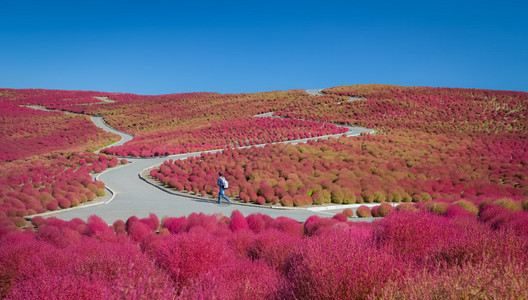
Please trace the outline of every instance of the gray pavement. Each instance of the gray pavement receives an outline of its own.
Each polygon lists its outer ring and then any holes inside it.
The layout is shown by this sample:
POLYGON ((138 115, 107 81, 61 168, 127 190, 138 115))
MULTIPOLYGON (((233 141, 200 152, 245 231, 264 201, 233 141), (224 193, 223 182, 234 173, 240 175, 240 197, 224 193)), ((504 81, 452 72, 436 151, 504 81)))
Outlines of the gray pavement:
POLYGON ((85 208, 81 207, 63 212, 58 212, 52 216, 69 221, 74 218, 86 219, 91 215, 96 214, 110 224, 119 219, 125 220, 132 216, 147 217, 149 213, 154 213, 160 218, 164 216, 176 217, 187 216, 193 212, 209 214, 219 213, 228 216, 235 210, 239 210, 242 214, 263 213, 275 218, 281 216, 286 216, 303 222, 310 216, 315 214, 324 217, 332 216, 334 214, 323 212, 313 212, 305 209, 285 210, 254 206, 219 204, 214 203, 215 199, 193 199, 189 197, 169 194, 143 181, 138 175, 142 170, 154 165, 159 164, 168 159, 182 159, 197 154, 184 154, 165 158, 143 159, 128 159, 131 163, 121 167, 109 170, 99 176, 99 180, 103 181, 108 188, 112 190, 115 196, 109 203, 85 208))
MULTIPOLYGON (((307 93, 313 96, 321 95, 325 95, 326 94, 321 91, 324 89, 309 89, 305 91, 307 92, 307 93)), ((348 101, 349 101, 366 100, 366 98, 360 97, 348 97, 348 101)))
MULTIPOLYGON (((92 116, 91 119, 94 124, 98 127, 108 132, 121 136, 121 140, 109 146, 102 148, 106 148, 112 146, 120 146, 133 139, 133 135, 128 134, 117 130, 107 124, 102 117, 96 117, 92 116)), ((98 154, 101 149, 100 149, 96 151, 94 152, 98 154)))

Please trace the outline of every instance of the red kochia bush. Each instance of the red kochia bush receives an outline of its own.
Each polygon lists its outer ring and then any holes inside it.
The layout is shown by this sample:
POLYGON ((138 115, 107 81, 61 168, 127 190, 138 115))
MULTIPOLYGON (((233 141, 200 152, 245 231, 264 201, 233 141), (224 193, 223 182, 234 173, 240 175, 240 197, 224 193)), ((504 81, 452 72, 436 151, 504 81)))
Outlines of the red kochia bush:
POLYGON ((211 235, 202 228, 196 227, 192 232, 184 233, 174 236, 169 236, 163 243, 157 253, 155 260, 157 265, 168 272, 176 286, 180 290, 195 280, 201 275, 209 271, 220 268, 228 263, 232 255, 225 242, 211 235))
POLYGON ((168 229, 170 233, 175 234, 179 233, 180 231, 186 227, 187 223, 187 217, 173 218, 170 217, 163 220, 162 228, 164 228, 168 229))
POLYGON ((423 212, 414 213, 404 212, 400 211, 389 215, 375 224, 373 230, 373 237, 380 246, 392 247, 397 253, 401 253, 410 256, 419 256, 423 253, 437 248, 457 232, 457 228, 453 226, 447 218, 423 212))
POLYGON ((68 222, 54 218, 48 218, 46 225, 39 229, 37 234, 38 238, 51 244, 59 248, 65 248, 73 246, 80 243, 82 238, 82 234, 85 233, 85 225, 84 221, 77 219, 81 223, 72 222, 68 222))
POLYGON ((16 299, 30 299, 44 295, 52 299, 74 298, 79 299, 128 299, 145 297, 149 298, 164 299, 173 297, 174 289, 167 275, 157 270, 144 254, 140 252, 139 248, 128 241, 122 241, 118 243, 102 243, 94 239, 86 239, 83 243, 64 249, 50 248, 42 241, 38 248, 41 254, 31 257, 32 264, 26 264, 20 269, 21 274, 14 283, 14 288, 7 298, 16 299))
POLYGON ((94 237, 100 240, 109 241, 115 241, 116 237, 113 230, 108 225, 104 220, 99 217, 95 215, 91 215, 88 219, 86 226, 87 228, 87 233, 89 236, 94 237))
POLYGON ((329 231, 322 235, 315 236, 301 245, 292 258, 288 272, 288 276, 292 284, 292 292, 297 299, 359 299, 364 298, 377 287, 383 286, 386 281, 398 279, 405 271, 406 267, 388 251, 370 245, 367 240, 353 235, 348 235, 337 229, 337 231, 329 231))
POLYGON ((259 235, 248 247, 248 256, 254 259, 262 260, 279 271, 284 272, 287 260, 300 243, 300 237, 294 237, 284 232, 274 229, 269 229, 259 235))
POLYGON ((371 208, 371 211, 372 217, 380 217, 379 212, 379 205, 377 206, 375 206, 371 208))
POLYGON ((130 235, 114 234, 101 218, 92 215, 87 222, 79 219, 68 221, 52 218, 34 221, 39 224, 38 231, 7 232, 0 222, 0 296, 10 299, 30 299, 48 295, 52 298, 73 297, 111 299, 135 299, 144 297, 157 299, 188 298, 243 298, 247 297, 275 299, 354 299, 395 297, 442 298, 474 296, 508 298, 526 294, 528 279, 525 268, 528 264, 527 211, 509 211, 502 206, 484 205, 479 218, 473 215, 444 217, 426 211, 414 212, 396 211, 372 223, 339 221, 331 218, 309 217, 303 225, 284 217, 276 219, 260 214, 245 217, 249 230, 229 231, 229 224, 238 222, 242 216, 237 212, 230 218, 219 215, 193 214, 187 218, 165 218, 160 234, 153 234, 153 229, 137 218, 132 216, 126 223, 119 221, 113 223, 117 233, 128 227, 130 235), (499 212, 492 218, 484 218, 490 212, 499 212), (135 226, 144 229, 135 233, 135 226))
POLYGON ((282 280, 278 272, 261 261, 252 261, 245 259, 230 262, 228 265, 205 273, 198 278, 189 286, 183 289, 181 295, 185 299, 274 299, 285 284, 282 280))
POLYGON ((229 225, 229 229, 234 232, 241 230, 245 230, 249 229, 249 227, 248 223, 244 217, 238 210, 234 210, 231 215, 231 219, 229 225))
POLYGON ((475 214, 462 208, 461 206, 453 204, 453 205, 448 206, 448 207, 444 215, 445 216, 449 218, 475 218, 475 214))
POLYGON ((283 217, 281 216, 270 222, 271 223, 271 227, 276 228, 295 237, 302 237, 303 233, 303 225, 301 224, 297 221, 293 219, 287 217, 283 217))
POLYGON ((248 226, 253 232, 258 234, 259 233, 265 229, 267 225, 267 223, 265 219, 265 215, 259 213, 257 214, 251 214, 246 217, 247 222, 248 226))
POLYGON ((304 225, 305 234, 309 236, 315 235, 322 234, 328 231, 332 230, 333 227, 340 222, 334 218, 320 218, 316 216, 312 216, 307 219, 307 220, 304 225))
POLYGON ((69 199, 65 198, 59 198, 58 201, 59 206, 64 209, 65 208, 70 208, 71 206, 71 201, 69 199))
POLYGON ((336 214, 332 217, 332 218, 340 222, 346 222, 348 218, 344 213, 338 213, 336 214))
POLYGON ((145 218, 138 220, 148 226, 152 231, 156 231, 159 229, 160 223, 158 218, 155 214, 151 213, 150 213, 148 218, 145 218))
POLYGON ((128 219, 126 223, 126 227, 129 237, 131 237, 135 242, 139 242, 144 238, 153 232, 151 228, 146 224, 135 217, 132 217, 128 219))
POLYGON ((126 234, 126 227, 125 222, 121 221, 123 220, 118 220, 113 223, 114 230, 117 235, 124 234, 126 234))
POLYGON ((46 223, 46 221, 43 217, 39 216, 34 216, 36 217, 31 218, 31 224, 37 228, 38 228, 46 223))

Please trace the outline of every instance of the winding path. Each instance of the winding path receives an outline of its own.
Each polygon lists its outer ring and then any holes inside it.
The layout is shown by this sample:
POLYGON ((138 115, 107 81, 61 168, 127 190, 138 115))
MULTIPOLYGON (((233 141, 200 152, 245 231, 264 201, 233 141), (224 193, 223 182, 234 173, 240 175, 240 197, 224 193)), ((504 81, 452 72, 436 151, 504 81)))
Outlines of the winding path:
MULTIPOLYGON (((164 216, 177 217, 187 216, 192 213, 201 212, 207 214, 219 213, 228 216, 235 210, 239 210, 242 214, 263 213, 275 218, 283 216, 301 221, 305 221, 309 216, 316 215, 327 217, 340 211, 348 206, 341 206, 327 207, 329 211, 321 211, 321 207, 310 210, 301 208, 290 209, 280 208, 271 208, 257 205, 217 204, 211 199, 201 198, 168 193, 159 187, 149 184, 140 178, 139 174, 146 169, 160 164, 169 159, 183 159, 193 156, 199 156, 202 152, 192 153, 153 158, 127 158, 129 164, 109 169, 95 177, 104 183, 112 192, 112 197, 107 201, 92 206, 80 206, 76 208, 62 211, 61 210, 48 214, 64 220, 70 220, 74 218, 80 218, 85 220, 91 215, 95 214, 99 216, 109 224, 119 220, 126 220, 133 215, 142 218, 147 217, 149 213, 154 213, 160 218, 164 216)), ((111 146, 121 145, 132 139, 131 135, 116 130, 107 125, 101 117, 91 117, 92 121, 98 127, 121 136, 121 140, 111 146)), ((373 130, 364 128, 345 126, 349 129, 346 136, 357 136, 364 132, 373 133, 373 130)), ((342 134, 282 142, 294 144, 306 142, 310 140, 323 139, 342 135, 342 134)), ((206 152, 216 152, 221 150, 203 151, 206 152)), ((368 221, 366 218, 361 221, 368 221)))
POLYGON ((92 116, 91 119, 95 126, 96 126, 108 132, 121 136, 121 140, 117 142, 98 150, 94 152, 99 154, 99 151, 107 147, 114 146, 120 146, 133 139, 133 135, 128 134, 117 130, 111 127, 104 121, 102 117, 96 117, 92 116))
MULTIPOLYGON (((322 89, 310 89, 305 91, 311 95, 326 95, 328 94, 321 92, 324 90, 322 89)), ((348 101, 366 100, 366 98, 360 97, 354 97, 348 96, 348 101)))

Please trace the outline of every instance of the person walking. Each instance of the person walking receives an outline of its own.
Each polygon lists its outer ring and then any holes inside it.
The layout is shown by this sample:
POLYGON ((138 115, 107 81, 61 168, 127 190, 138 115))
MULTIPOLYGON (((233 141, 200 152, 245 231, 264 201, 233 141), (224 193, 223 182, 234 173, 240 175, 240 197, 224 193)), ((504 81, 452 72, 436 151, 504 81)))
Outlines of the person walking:
POLYGON ((228 204, 231 204, 231 200, 225 195, 225 189, 229 188, 228 187, 228 183, 227 180, 223 177, 223 173, 221 170, 219 173, 219 177, 217 183, 218 187, 219 185, 220 191, 219 189, 218 199, 217 203, 219 204, 221 203, 221 199, 223 198, 227 200, 228 204))

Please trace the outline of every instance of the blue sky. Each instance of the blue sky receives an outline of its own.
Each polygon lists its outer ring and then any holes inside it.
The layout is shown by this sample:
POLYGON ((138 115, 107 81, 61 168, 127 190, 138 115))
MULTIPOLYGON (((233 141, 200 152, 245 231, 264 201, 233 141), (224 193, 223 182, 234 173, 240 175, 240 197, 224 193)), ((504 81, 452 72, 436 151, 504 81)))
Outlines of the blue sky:
POLYGON ((322 88, 348 84, 368 83, 475 88, 528 91, 528 24, 526 17, 528 6, 521 1, 276 1, 145 1, 79 0, 75 1, 0 1, 0 88, 40 88, 157 94, 207 91, 225 93, 255 92, 275 90, 322 88))

